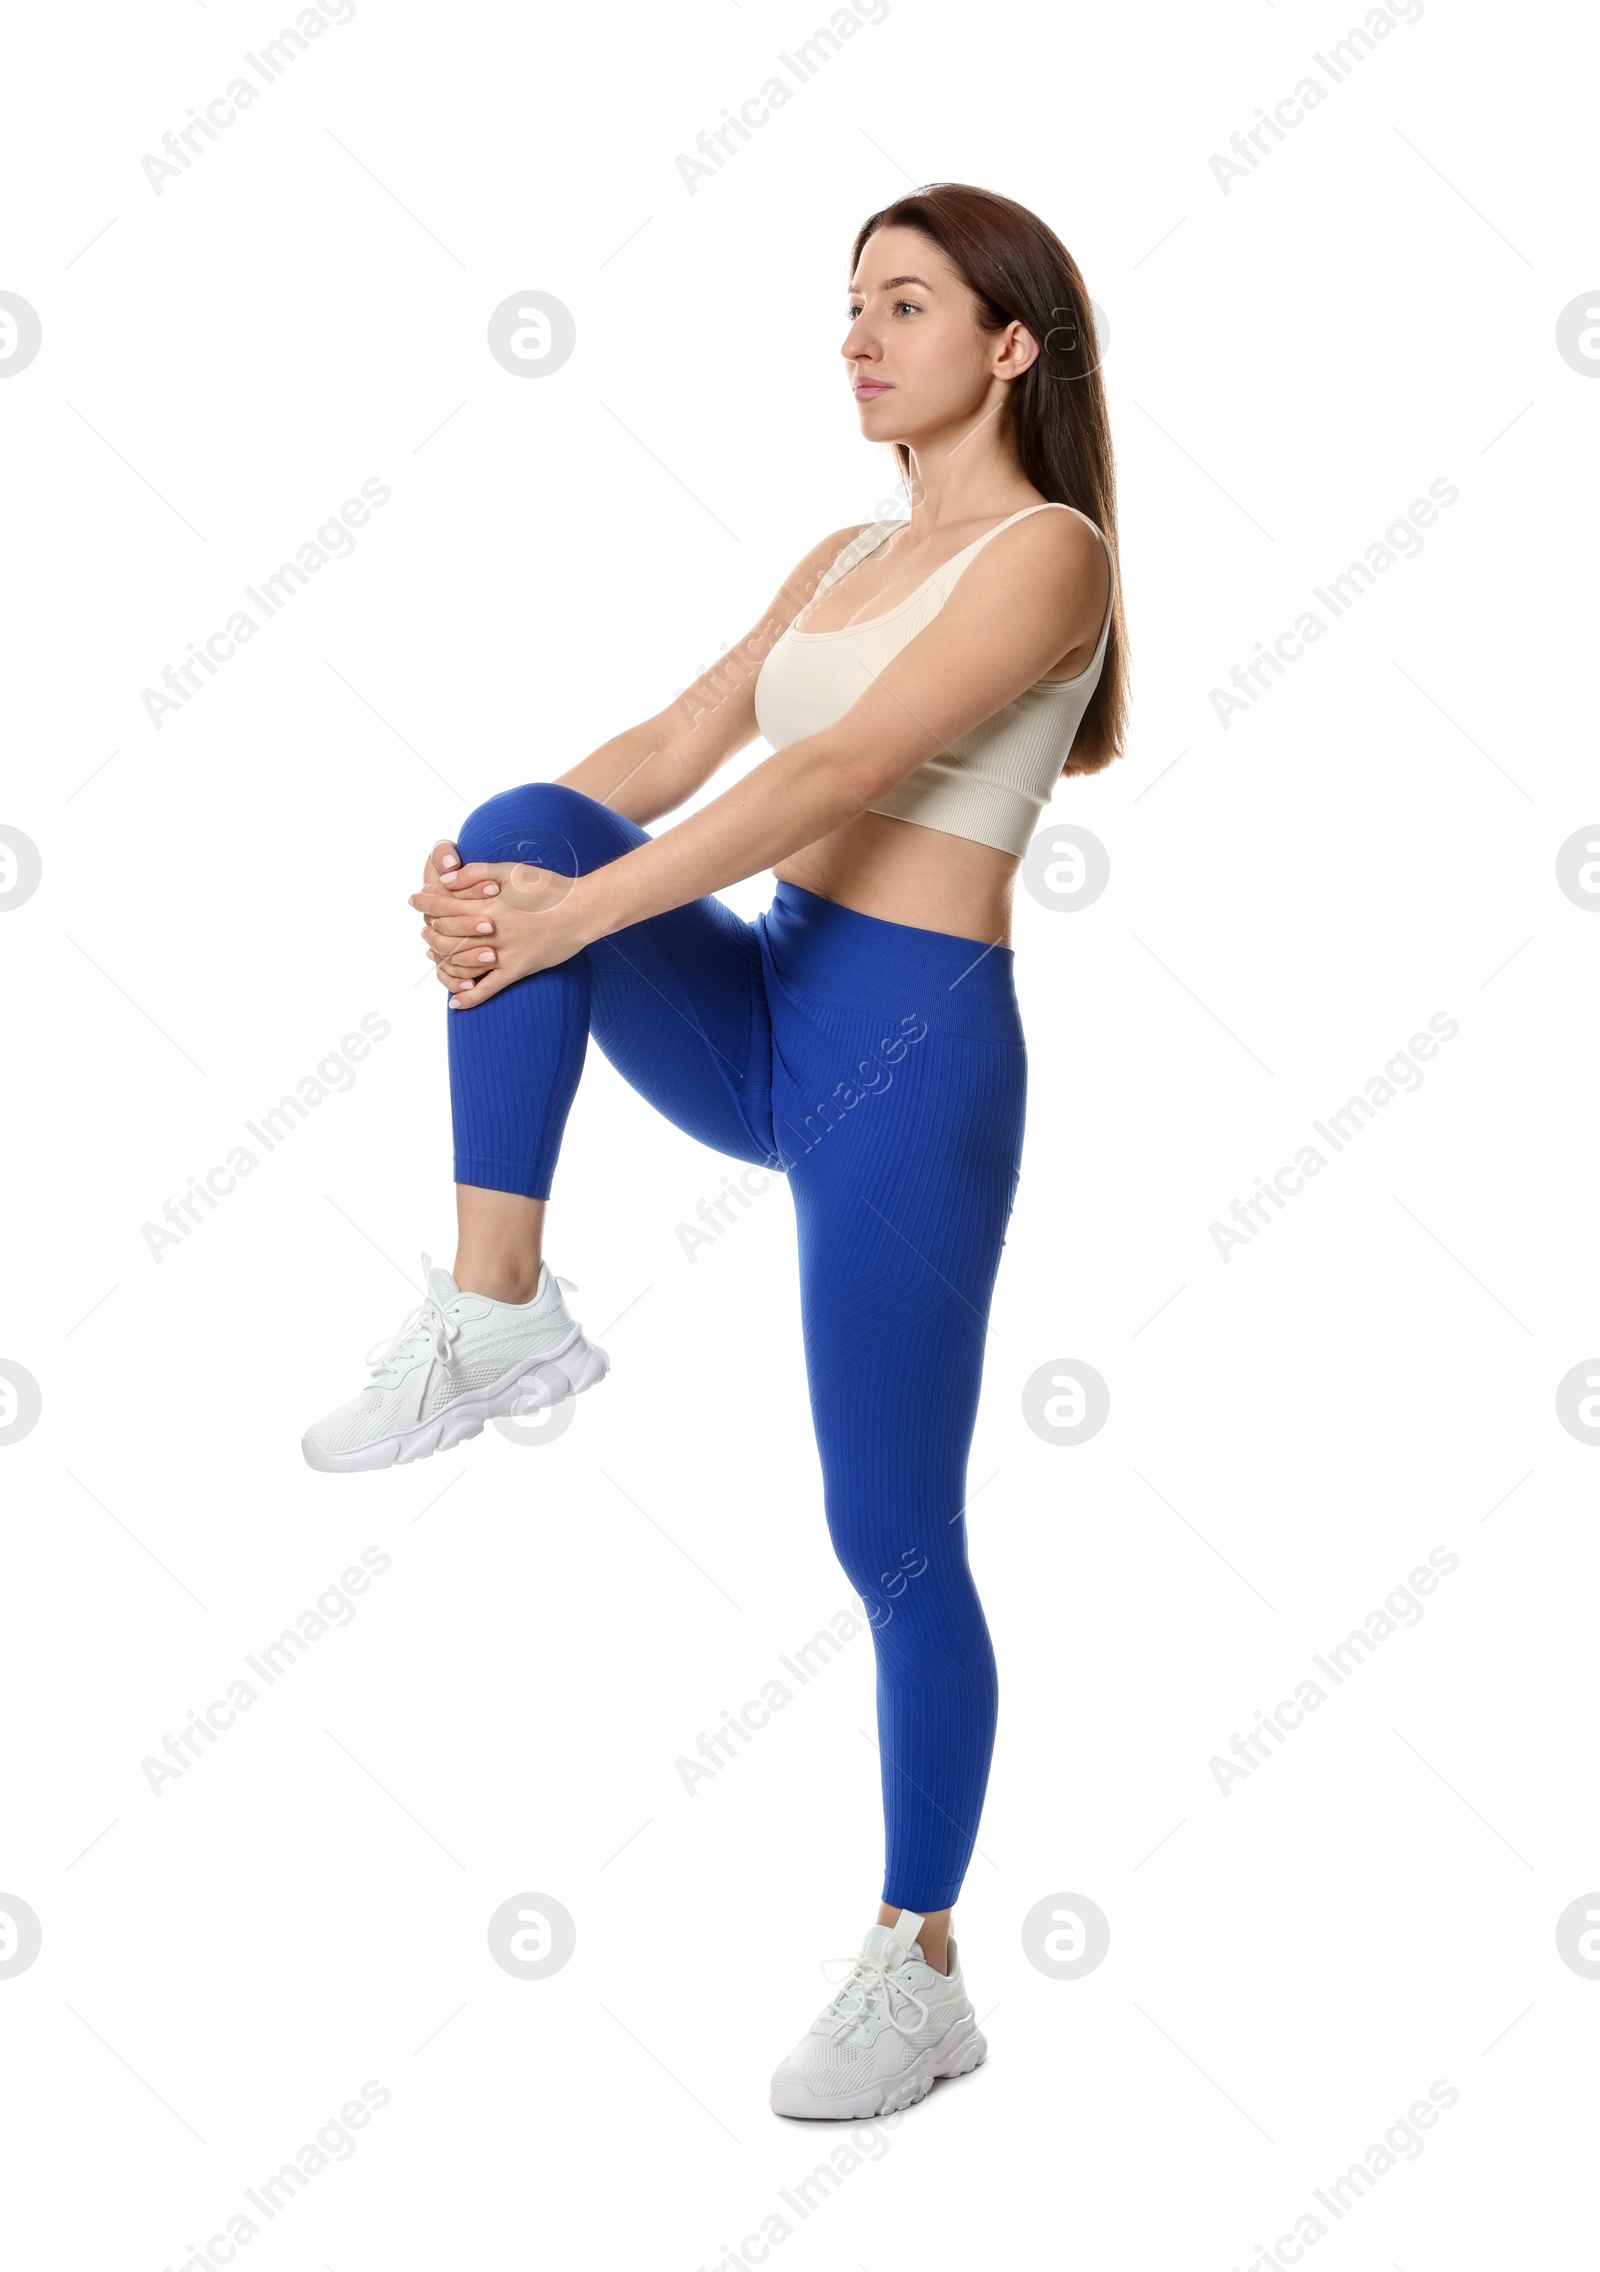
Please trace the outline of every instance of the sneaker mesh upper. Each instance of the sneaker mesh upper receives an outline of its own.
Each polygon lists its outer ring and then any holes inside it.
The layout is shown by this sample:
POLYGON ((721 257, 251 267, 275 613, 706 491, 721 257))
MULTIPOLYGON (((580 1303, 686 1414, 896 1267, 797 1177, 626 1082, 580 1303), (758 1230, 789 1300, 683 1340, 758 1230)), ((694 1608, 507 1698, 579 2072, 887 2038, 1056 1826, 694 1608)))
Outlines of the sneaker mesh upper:
POLYGON ((416 1383, 403 1380, 396 1388, 373 1385, 311 1426, 307 1436, 331 1454, 362 1449, 434 1418, 458 1399, 483 1393, 528 1360, 548 1354, 571 1339, 574 1324, 552 1280, 537 1317, 508 1318, 494 1313, 481 1319, 465 1318, 453 1349, 457 1361, 446 1365, 435 1362, 419 1413, 413 1421, 409 1400, 416 1383))
POLYGON ((518 1363, 518 1356, 510 1346, 499 1352, 468 1363, 437 1371, 429 1386, 423 1406, 423 1417, 431 1417, 443 1407, 462 1397, 489 1388, 502 1379, 518 1363))
POLYGON ((399 1401, 398 1392, 373 1389, 364 1393, 328 1415, 307 1431, 310 1437, 330 1452, 354 1450, 379 1439, 386 1433, 389 1416, 399 1401))
MULTIPOLYGON (((913 2034, 902 2034, 878 2015, 866 2024, 877 2031, 866 2041, 859 2026, 835 2031, 839 2023, 825 2012, 777 2068, 774 2083, 797 2082, 818 2098, 843 2096, 899 2075, 972 2010, 963 1987, 953 1990, 948 1977, 934 1976, 933 1985, 920 1984, 917 1991, 928 2008, 928 2022, 913 2034)), ((909 2025, 914 2009, 897 1994, 895 2007, 903 2023, 909 2025)))

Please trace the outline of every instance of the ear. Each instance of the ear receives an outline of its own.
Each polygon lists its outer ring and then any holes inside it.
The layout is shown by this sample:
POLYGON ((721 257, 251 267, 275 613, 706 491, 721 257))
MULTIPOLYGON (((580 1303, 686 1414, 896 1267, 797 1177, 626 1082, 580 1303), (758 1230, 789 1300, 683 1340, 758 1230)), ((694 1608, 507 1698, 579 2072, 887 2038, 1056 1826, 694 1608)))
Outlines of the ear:
POLYGON ((1004 345, 997 360, 995 374, 1009 380, 1016 380, 1039 358, 1040 348, 1037 340, 1028 328, 1019 321, 1013 321, 1007 328, 1004 345))

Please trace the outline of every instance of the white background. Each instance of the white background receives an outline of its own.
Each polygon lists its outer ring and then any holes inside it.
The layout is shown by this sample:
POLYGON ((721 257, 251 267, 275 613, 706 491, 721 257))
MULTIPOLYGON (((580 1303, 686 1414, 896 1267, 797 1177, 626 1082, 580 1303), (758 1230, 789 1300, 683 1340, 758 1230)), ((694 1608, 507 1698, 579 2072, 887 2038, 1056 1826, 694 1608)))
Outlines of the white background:
POLYGON ((827 17, 773 0, 575 13, 360 2, 157 196, 139 165, 292 17, 234 0, 16 16, 8 34, 2 287, 39 311, 43 349, 2 386, 8 711, 0 821, 38 845, 44 883, 0 922, 9 1075, 0 1355, 39 1382, 43 1417, 1 1452, 5 1718, 1 1888, 42 1920, 39 1959, 1 1985, 0 2127, 19 2262, 175 2269, 371 2077, 390 2103, 240 2255, 281 2272, 463 2263, 708 2266, 779 2211, 783 2262, 884 2272, 991 2260, 1242 2268, 1440 2079, 1460 2098, 1317 2246, 1318 2262, 1419 2272, 1546 2259, 1589 2213, 1598 1987, 1557 1953, 1556 1917, 1600 1883, 1593 1766, 1597 1452, 1558 1423, 1556 1383, 1595 1355, 1594 976, 1600 921, 1556 888, 1557 848, 1596 820, 1592 680, 1595 383, 1556 352, 1559 312, 1594 292, 1592 54, 1575 11, 1428 4, 1225 194, 1208 164, 1363 13, 1309 0, 1060 13, 894 2, 692 195, 674 165, 827 17), (971 1548, 1002 1668, 1000 1748, 957 1928, 991 2060, 884 2130, 808 2219, 780 2200, 841 2142, 768 2113, 766 2083, 874 1913, 881 1858, 870 1641, 863 1635, 692 1800, 673 1765, 850 1597, 827 1543, 803 1377, 788 1195, 777 1185, 692 1263, 676 1231, 729 1167, 654 1117, 593 1050, 559 1175, 548 1246, 614 1370, 554 1442, 486 1436, 433 1465, 336 1480, 303 1466, 301 1430, 363 1382, 360 1352, 414 1301, 418 1249, 452 1250, 443 1010, 404 903, 426 846, 497 788, 550 775, 667 699, 745 628, 819 533, 876 513, 893 464, 859 440, 837 353, 852 232, 899 191, 941 177, 1004 190, 1059 230, 1107 317, 1135 710, 1127 757, 1052 805, 1108 847, 1110 888, 1076 913, 1017 896, 1016 963, 1032 1057, 1028 1136, 972 1462, 971 1548), (1208 696, 1440 477, 1461 493, 1427 537, 1226 731, 1208 696), (157 731, 140 698, 370 478, 393 496, 337 560, 157 731), (1208 1231, 1440 1011, 1460 1030, 1406 1093, 1227 1262, 1208 1231), (392 1566, 254 1709, 156 1797, 140 1765, 370 1546, 392 1566), (158 1262, 141 1231, 370 1012, 393 1029, 338 1093, 158 1262), (1210 1764, 1439 1546, 1460 1566, 1298 1732, 1224 1796, 1210 1764), (572 1913, 577 1952, 548 1980, 513 1980, 488 1955, 490 1913, 532 1891, 572 1913), (1105 1376, 1111 1418, 1081 1447, 1046 1444, 1023 1421, 1023 1381, 1064 1358, 1105 1376), (532 383, 489 357, 489 311, 531 289, 573 310, 576 353, 532 383), (1105 1910, 1110 1954, 1075 1982, 1028 1962, 1021 1920, 1058 1893, 1105 1910))

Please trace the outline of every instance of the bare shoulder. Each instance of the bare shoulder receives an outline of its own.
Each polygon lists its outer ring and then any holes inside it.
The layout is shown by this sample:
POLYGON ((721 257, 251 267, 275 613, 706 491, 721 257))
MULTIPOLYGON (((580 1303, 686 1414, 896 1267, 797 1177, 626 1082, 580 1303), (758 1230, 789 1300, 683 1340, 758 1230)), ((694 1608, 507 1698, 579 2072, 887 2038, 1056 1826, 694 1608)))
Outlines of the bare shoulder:
POLYGON ((875 524, 874 523, 848 525, 837 529, 820 539, 797 569, 796 574, 811 572, 818 576, 826 572, 840 553, 875 524))
POLYGON ((874 524, 851 524, 837 529, 818 541, 788 574, 767 613, 765 620, 774 632, 783 630, 809 605, 823 577, 845 549, 874 524))
POLYGON ((984 549, 993 555, 1006 545, 1005 559, 1029 573, 1043 571, 1067 584, 1099 589, 1103 601, 1109 578, 1108 549, 1097 531, 1083 515, 1068 507, 1032 512, 1002 533, 999 542, 984 549))
POLYGON ((1111 597, 1111 568, 1108 549, 1095 527, 1073 510, 1034 511, 1004 530, 981 550, 961 580, 973 605, 1009 610, 1020 605, 1060 627, 1063 659, 1085 641, 1092 652, 1111 597))

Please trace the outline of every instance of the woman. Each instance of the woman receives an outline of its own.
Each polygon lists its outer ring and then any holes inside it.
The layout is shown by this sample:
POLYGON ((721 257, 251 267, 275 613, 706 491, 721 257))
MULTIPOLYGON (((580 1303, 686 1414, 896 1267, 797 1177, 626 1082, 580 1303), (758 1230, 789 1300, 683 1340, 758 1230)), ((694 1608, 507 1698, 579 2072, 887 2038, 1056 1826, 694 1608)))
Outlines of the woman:
POLYGON ((785 1172, 796 1206, 808 1380, 833 1544, 874 1625, 887 1858, 881 1906, 848 1979, 772 2080, 779 2113, 846 2120, 899 2109, 985 2057, 949 1926, 986 1792, 997 1710, 994 1654, 967 1562, 964 1496, 990 1298, 1019 1174, 1027 1069, 1008 942, 1013 878, 1058 776, 1100 769, 1122 744, 1124 642, 1116 581, 1114 475, 1089 304, 1075 264, 1048 227, 1010 199, 946 183, 897 201, 865 222, 854 245, 844 360, 865 438, 892 443, 913 499, 910 519, 832 531, 800 563, 748 636, 671 706, 602 745, 560 778, 496 795, 430 856, 414 906, 450 1001, 449 1031, 459 1232, 454 1274, 427 1268, 428 1297, 388 1349, 365 1392, 308 1432, 306 1457, 323 1470, 407 1462, 477 1433, 487 1417, 555 1402, 603 1377, 608 1361, 572 1318, 541 1251, 545 1204, 590 1031, 617 1069, 680 1128, 735 1158, 785 1172), (646 833, 761 733, 776 752, 678 826, 646 833), (771 866, 773 904, 750 925, 712 895, 771 866))

